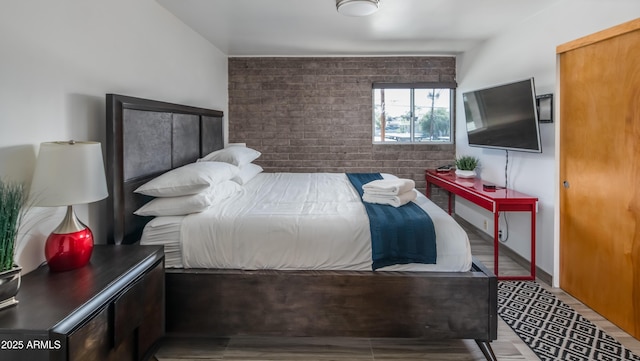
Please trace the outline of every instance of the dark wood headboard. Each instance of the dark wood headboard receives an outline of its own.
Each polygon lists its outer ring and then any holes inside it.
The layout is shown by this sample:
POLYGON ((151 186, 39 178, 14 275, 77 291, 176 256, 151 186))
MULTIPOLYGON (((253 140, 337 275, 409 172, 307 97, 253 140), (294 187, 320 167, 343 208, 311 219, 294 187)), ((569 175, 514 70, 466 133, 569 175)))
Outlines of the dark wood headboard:
POLYGON ((106 94, 106 123, 107 181, 109 189, 108 206, 108 244, 128 244, 138 242, 145 224, 152 218, 136 216, 132 213, 151 198, 132 192, 138 187, 149 180, 167 171, 195 161, 206 154, 224 147, 222 111, 194 107, 112 94, 106 94))

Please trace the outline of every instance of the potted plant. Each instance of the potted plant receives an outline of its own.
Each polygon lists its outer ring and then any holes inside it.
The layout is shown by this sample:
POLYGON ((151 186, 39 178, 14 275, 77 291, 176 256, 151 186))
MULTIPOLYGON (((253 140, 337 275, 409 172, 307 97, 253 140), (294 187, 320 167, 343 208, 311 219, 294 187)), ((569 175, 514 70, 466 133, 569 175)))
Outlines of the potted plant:
POLYGON ((14 259, 19 226, 22 217, 27 196, 23 184, 7 181, 0 179, 0 309, 13 305, 17 303, 15 296, 17 294, 20 284, 20 276, 21 268, 14 263, 14 259))
POLYGON ((476 176, 476 172, 475 170, 478 165, 479 161, 478 157, 470 156, 462 156, 457 158, 455 163, 456 165, 456 170, 455 172, 456 176, 463 178, 472 178, 476 176))

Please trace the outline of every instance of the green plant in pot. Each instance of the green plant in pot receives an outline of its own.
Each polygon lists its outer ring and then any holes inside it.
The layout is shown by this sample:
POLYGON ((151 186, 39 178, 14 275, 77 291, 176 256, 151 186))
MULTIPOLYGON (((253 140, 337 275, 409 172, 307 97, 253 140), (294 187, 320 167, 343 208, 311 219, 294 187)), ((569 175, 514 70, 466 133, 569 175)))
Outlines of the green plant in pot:
POLYGON ((27 196, 23 185, 19 183, 4 180, 0 178, 0 309, 13 305, 17 303, 15 296, 19 290, 21 268, 14 263, 15 252, 19 226, 24 212, 27 196))
POLYGON ((479 163, 479 158, 472 156, 462 156, 456 159, 456 176, 463 178, 472 178, 476 176, 476 169, 479 163))

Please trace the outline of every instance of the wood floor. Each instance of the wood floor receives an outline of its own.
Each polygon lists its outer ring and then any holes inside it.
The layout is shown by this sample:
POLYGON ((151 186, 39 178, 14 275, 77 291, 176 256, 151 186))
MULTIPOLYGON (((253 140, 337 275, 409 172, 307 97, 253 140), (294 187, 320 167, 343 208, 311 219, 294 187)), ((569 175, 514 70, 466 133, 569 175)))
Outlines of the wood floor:
MULTIPOLYGON (((162 361, 220 360, 250 361, 273 360, 319 361, 364 360, 403 360, 407 361, 428 360, 485 360, 474 340, 427 341, 415 339, 324 338, 233 337, 229 339, 191 338, 165 340, 155 355, 155 360, 162 361)), ((552 288, 543 281, 538 280, 546 289, 579 312, 586 318, 613 336, 627 348, 640 355, 640 342, 624 332, 593 311, 559 289, 552 288)), ((491 344, 498 360, 540 360, 499 317, 498 324, 498 339, 491 344)), ((463 224, 469 235, 473 254, 489 268, 493 269, 493 248, 487 237, 471 226, 463 224)), ((500 275, 522 275, 528 272, 510 257, 500 254, 500 275)))

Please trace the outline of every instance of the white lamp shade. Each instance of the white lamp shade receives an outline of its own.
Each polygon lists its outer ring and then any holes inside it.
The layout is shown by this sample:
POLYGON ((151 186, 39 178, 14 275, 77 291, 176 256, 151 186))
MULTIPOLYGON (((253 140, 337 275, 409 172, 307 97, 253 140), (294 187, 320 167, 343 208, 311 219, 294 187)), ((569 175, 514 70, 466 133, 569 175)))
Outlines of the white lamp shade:
POLYGON ((89 203, 103 199, 108 196, 101 146, 99 142, 49 142, 41 143, 30 191, 30 197, 35 206, 64 206, 89 203))
POLYGON ((340 14, 347 16, 359 17, 363 16, 367 16, 372 14, 376 12, 379 8, 380 4, 380 0, 337 0, 336 4, 337 10, 340 14))

